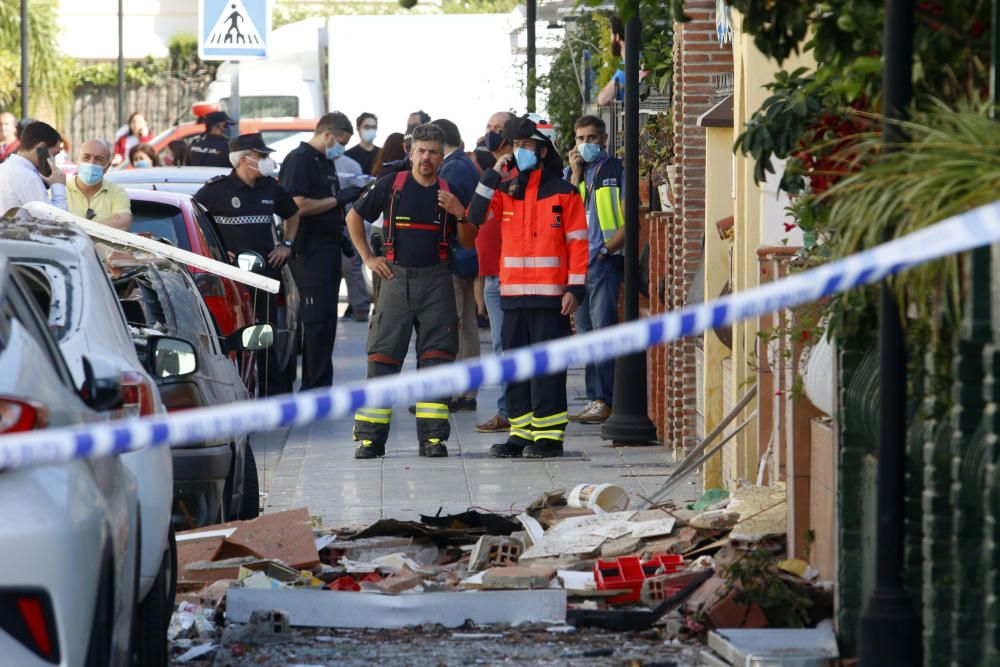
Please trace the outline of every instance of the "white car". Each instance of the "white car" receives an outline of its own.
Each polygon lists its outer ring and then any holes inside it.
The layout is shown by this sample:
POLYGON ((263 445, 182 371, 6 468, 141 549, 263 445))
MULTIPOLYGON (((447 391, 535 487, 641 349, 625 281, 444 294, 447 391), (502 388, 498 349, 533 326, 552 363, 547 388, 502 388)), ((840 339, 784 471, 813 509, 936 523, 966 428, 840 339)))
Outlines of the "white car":
MULTIPOLYGON (((105 418, 137 417, 165 411, 155 382, 139 360, 118 299, 89 236, 72 223, 19 220, 0 228, 0 251, 7 256, 40 307, 78 386, 84 382, 83 358, 102 367, 104 375, 120 377, 123 400, 122 407, 104 413, 105 418)), ((136 640, 133 647, 140 665, 165 665, 167 661, 166 631, 173 605, 176 554, 170 522, 173 496, 173 478, 170 449, 161 447, 122 455, 121 460, 137 479, 141 524, 141 559, 136 640)))
MULTIPOLYGON (((0 470, 0 663, 19 667, 127 664, 132 627, 138 561, 139 517, 136 479, 119 457, 111 456, 59 464, 0 470)), ((0 433, 6 436, 40 428, 79 424, 100 419, 96 411, 105 409, 120 399, 120 388, 115 380, 98 380, 90 372, 81 391, 30 294, 4 256, 0 255, 0 433)))

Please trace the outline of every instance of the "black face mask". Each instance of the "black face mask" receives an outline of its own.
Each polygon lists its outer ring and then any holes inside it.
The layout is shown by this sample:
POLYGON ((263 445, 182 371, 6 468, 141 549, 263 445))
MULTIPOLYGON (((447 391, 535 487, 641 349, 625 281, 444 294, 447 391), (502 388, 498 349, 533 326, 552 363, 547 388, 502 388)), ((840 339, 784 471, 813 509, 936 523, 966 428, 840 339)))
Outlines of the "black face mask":
POLYGON ((504 140, 501 134, 494 131, 489 131, 484 138, 484 146, 491 152, 496 152, 504 144, 504 140))

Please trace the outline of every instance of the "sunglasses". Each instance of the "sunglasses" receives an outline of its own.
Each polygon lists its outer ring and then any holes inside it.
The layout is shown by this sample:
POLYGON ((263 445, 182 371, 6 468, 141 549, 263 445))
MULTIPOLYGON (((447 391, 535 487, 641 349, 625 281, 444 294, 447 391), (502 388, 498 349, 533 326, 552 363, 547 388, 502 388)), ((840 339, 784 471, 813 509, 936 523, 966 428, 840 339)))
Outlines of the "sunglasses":
POLYGON ((96 213, 92 208, 88 208, 86 212, 85 216, 87 220, 91 220, 95 218, 96 217, 96 213))

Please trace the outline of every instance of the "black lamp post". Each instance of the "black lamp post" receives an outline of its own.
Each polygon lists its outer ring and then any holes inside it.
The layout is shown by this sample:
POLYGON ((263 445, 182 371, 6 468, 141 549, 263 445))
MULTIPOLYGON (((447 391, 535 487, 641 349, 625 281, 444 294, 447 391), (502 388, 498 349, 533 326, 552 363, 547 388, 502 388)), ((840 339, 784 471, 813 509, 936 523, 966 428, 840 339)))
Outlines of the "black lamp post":
POLYGON ((29 112, 29 23, 28 0, 21 0, 20 7, 20 37, 21 41, 20 52, 20 68, 21 118, 29 118, 29 112))
MULTIPOLYGON (((880 288, 879 321, 880 382, 875 587, 860 621, 858 655, 861 667, 877 667, 890 664, 905 667, 920 664, 921 649, 920 620, 904 587, 904 509, 907 417, 906 412, 907 379, 905 343, 898 305, 890 283, 884 280, 880 288)), ((907 137, 895 121, 902 119, 912 98, 912 83, 914 0, 885 0, 883 97, 885 117, 883 136, 888 150, 894 150, 907 137)))
POLYGON ((537 11, 537 0, 526 0, 526 15, 527 45, 526 66, 527 70, 526 91, 526 111, 531 112, 536 112, 536 33, 537 11))
POLYGON ((118 0, 117 20, 118 36, 117 79, 117 115, 118 127, 124 126, 126 122, 125 95, 124 39, 123 20, 123 0, 118 0))
MULTIPOLYGON (((625 26, 625 78, 624 99, 625 135, 624 178, 625 182, 624 213, 625 224, 624 263, 624 295, 623 314, 626 321, 638 319, 639 277, 639 256, 638 245, 639 223, 639 55, 641 43, 641 28, 637 0, 631 0, 632 16, 625 26)), ((647 357, 644 351, 617 358, 615 365, 613 408, 612 415, 602 428, 602 438, 624 444, 648 444, 656 440, 656 427, 649 418, 647 404, 647 357)))

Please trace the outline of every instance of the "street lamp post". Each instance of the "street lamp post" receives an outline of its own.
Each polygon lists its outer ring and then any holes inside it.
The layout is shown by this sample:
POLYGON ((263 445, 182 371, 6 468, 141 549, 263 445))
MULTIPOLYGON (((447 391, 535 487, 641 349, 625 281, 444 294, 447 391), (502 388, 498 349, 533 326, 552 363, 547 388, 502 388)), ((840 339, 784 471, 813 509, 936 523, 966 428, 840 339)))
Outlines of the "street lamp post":
POLYGON ((28 0, 21 0, 20 7, 20 37, 21 41, 20 52, 20 94, 21 118, 29 118, 29 48, 30 44, 29 39, 29 23, 28 0))
MULTIPOLYGON (((921 647, 919 618, 904 587, 904 512, 907 416, 906 411, 907 379, 905 343, 898 305, 890 283, 886 280, 880 285, 879 324, 880 379, 875 586, 860 621, 858 653, 861 667, 875 667, 892 664, 904 667, 920 664, 921 647)), ((883 136, 888 151, 898 150, 898 145, 906 138, 897 121, 903 117, 912 98, 912 82, 914 0, 885 0, 883 97, 885 116, 883 136)))
POLYGON ((125 97, 124 49, 123 10, 123 0, 118 0, 117 26, 118 30, 117 87, 117 119, 119 129, 126 124, 125 97))
MULTIPOLYGON (((641 43, 641 28, 637 0, 631 0, 633 13, 625 28, 625 77, 624 100, 625 130, 624 179, 624 227, 625 231, 624 258, 624 295, 623 314, 626 321, 638 319, 639 277, 639 254, 638 249, 639 213, 639 54, 641 43)), ((645 351, 617 358, 615 365, 612 415, 602 428, 602 438, 625 444, 648 444, 656 440, 656 427, 648 417, 647 400, 647 359, 645 351)))
POLYGON ((526 111, 531 112, 536 112, 536 33, 537 11, 537 0, 526 0, 526 31, 527 45, 526 66, 527 70, 526 93, 526 111))

